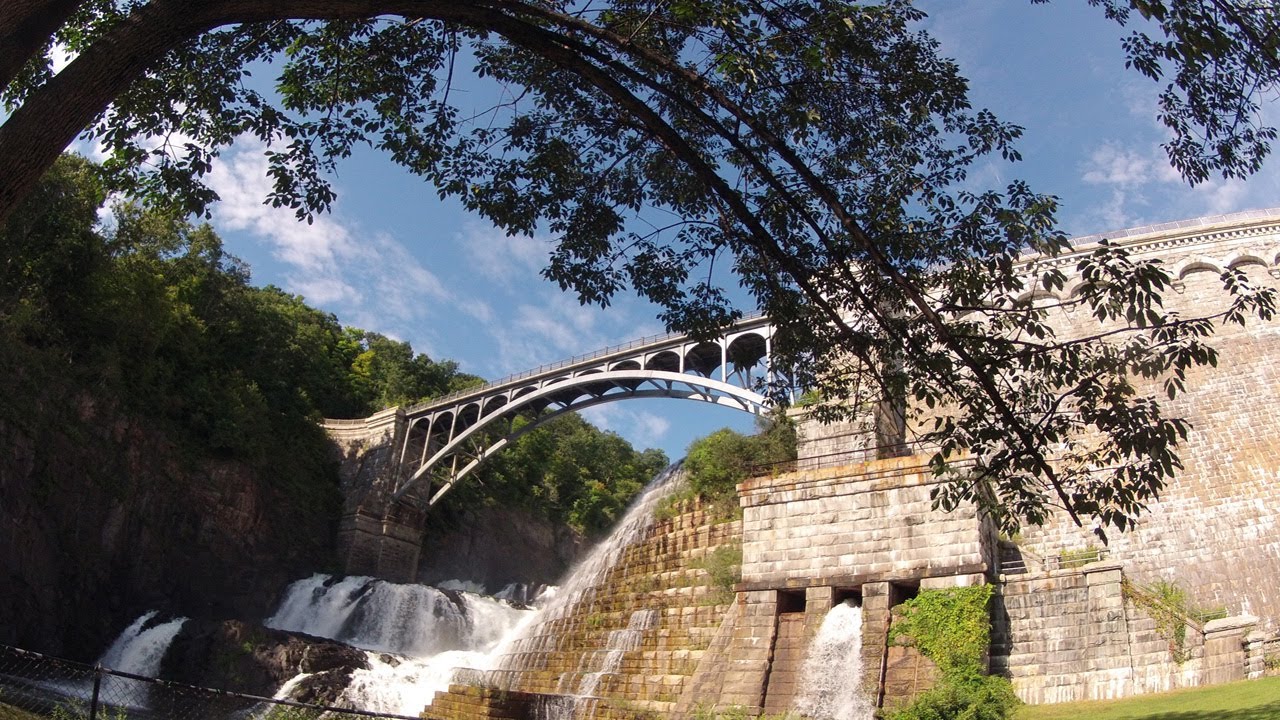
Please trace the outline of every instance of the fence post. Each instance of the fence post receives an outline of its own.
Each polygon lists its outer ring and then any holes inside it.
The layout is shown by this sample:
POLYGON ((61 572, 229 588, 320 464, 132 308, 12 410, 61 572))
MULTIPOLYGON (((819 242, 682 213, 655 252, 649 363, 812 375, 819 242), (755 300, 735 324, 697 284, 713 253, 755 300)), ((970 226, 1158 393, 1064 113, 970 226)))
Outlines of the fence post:
POLYGON ((94 681, 89 712, 88 720, 96 720, 96 715, 99 703, 99 697, 102 674, 102 668, 101 664, 96 664, 94 668, 94 681))

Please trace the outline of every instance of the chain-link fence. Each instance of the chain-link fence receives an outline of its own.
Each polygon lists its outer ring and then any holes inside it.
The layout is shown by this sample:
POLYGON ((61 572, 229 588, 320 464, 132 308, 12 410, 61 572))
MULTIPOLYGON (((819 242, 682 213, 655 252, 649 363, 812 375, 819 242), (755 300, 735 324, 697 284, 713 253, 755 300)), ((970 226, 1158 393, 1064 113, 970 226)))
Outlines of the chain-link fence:
POLYGON ((361 720, 365 718, 389 718, 399 720, 419 720, 413 717, 326 706, 320 706, 175 683, 59 659, 11 647, 0 645, 0 720, 218 720, 361 720))

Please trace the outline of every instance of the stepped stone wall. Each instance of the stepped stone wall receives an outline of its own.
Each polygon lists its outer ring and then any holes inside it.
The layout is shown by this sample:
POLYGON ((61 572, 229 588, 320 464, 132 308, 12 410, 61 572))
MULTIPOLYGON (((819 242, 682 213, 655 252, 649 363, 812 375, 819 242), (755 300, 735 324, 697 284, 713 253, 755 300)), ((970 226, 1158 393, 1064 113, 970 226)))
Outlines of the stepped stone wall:
POLYGON ((1171 631, 1162 631, 1150 611, 1154 598, 1141 602, 1141 591, 1124 581, 1120 563, 1098 562, 1080 568, 1004 578, 993 635, 992 671, 1008 674, 1020 699, 1030 704, 1109 699, 1138 694, 1234 681, 1261 675, 1257 667, 1261 654, 1260 633, 1254 631, 1254 617, 1225 618, 1202 626, 1188 621, 1181 643, 1171 631))
POLYGON ((627 548, 595 592, 565 616, 545 625, 525 646, 542 648, 519 659, 524 671, 471 675, 469 684, 459 684, 436 697, 422 716, 439 720, 534 717, 549 704, 572 702, 563 697, 577 692, 585 676, 597 672, 611 633, 627 629, 635 614, 653 612, 653 622, 641 634, 638 647, 623 654, 615 672, 601 675, 592 698, 575 709, 577 717, 630 718, 652 713, 675 715, 678 705, 690 710, 698 704, 691 701, 718 680, 713 665, 731 663, 732 659, 709 650, 724 648, 729 638, 721 628, 733 627, 742 610, 731 590, 713 584, 709 570, 724 553, 739 546, 742 526, 737 520, 717 521, 703 505, 689 501, 672 517, 657 521, 642 540, 627 548))

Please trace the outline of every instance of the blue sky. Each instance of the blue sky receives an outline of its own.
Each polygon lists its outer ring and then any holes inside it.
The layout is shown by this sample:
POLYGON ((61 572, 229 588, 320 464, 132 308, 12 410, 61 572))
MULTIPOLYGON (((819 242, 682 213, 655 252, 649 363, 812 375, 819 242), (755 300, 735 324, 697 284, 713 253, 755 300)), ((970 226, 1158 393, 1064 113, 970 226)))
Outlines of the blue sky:
MULTIPOLYGON (((463 370, 491 379, 664 330, 647 304, 626 296, 606 310, 585 307, 538 276, 550 248, 546 238, 507 238, 372 151, 358 155, 338 168, 334 211, 308 225, 261 203, 268 190, 260 147, 245 144, 225 154, 211 181, 223 199, 213 210, 213 223, 232 253, 249 262, 256 283, 275 284, 336 315, 343 322, 403 339, 435 359, 455 359, 463 370)), ((972 177, 976 185, 1000 187, 1017 177, 1061 198, 1063 227, 1075 236, 1158 222, 1280 205, 1280 174, 1274 162, 1248 182, 1217 180, 1191 190, 1170 168, 1159 144, 1165 135, 1155 118, 1155 84, 1124 68, 1119 29, 1080 0, 1033 5, 1027 0, 936 0, 924 3, 931 16, 925 24, 970 80, 973 102, 1025 127, 1021 164, 985 164, 972 177)), ((724 425, 747 431, 753 426, 749 415, 700 403, 673 400, 615 402, 586 412, 589 419, 641 446, 660 447, 675 459, 692 439, 724 425)), ((1280 124, 1280 108, 1273 97, 1267 111, 1272 125, 1280 124)))

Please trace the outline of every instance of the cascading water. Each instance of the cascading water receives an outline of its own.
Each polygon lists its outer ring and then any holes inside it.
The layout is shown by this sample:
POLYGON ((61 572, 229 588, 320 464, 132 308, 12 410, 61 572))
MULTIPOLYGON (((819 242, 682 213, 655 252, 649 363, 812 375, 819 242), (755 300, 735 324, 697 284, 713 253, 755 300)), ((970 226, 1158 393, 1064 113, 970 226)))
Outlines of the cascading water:
POLYGON ((801 716, 815 720, 871 720, 875 707, 861 691, 862 664, 861 659, 862 610, 860 606, 850 600, 836 605, 827 614, 810 646, 802 668, 802 679, 794 704, 794 710, 801 716))
MULTIPOLYGON (((417 715, 436 692, 446 689, 456 667, 488 667, 488 653, 523 620, 535 614, 533 610, 472 592, 409 584, 395 584, 367 577, 336 578, 319 574, 292 584, 274 615, 263 623, 269 627, 334 639, 368 650, 370 669, 355 671, 339 703, 370 711, 417 715)), ((442 585, 457 588, 481 589, 473 584, 451 581, 442 585)))
MULTIPOLYGON (((524 672, 536 668, 549 651, 556 650, 563 637, 557 630, 558 622, 592 599, 599 585, 627 548, 643 538, 655 521, 654 512, 659 502, 673 492, 685 478, 679 465, 673 465, 662 472, 643 490, 608 536, 591 550, 571 571, 555 592, 544 594, 544 608, 514 630, 485 660, 493 669, 477 666, 483 672, 473 676, 473 681, 508 691, 517 687, 524 672)), ((532 712, 542 720, 561 720, 590 715, 602 678, 617 672, 624 655, 640 646, 644 632, 654 627, 660 618, 657 610, 645 609, 632 613, 627 628, 610 632, 604 649, 588 654, 577 671, 563 673, 558 680, 563 696, 544 696, 532 712)))
MULTIPOLYGON (((605 648, 584 657, 585 662, 596 669, 583 673, 575 695, 581 697, 591 697, 595 695, 601 681, 605 676, 617 673, 624 654, 640 647, 644 631, 651 629, 658 621, 658 610, 644 609, 633 612, 629 619, 627 628, 610 632, 605 648)), ((561 683, 571 675, 567 673, 561 683)))
MULTIPOLYGON (((636 500, 612 532, 571 571, 563 587, 549 587, 535 598, 542 608, 534 611, 526 606, 533 598, 526 587, 508 586, 495 599, 470 592, 479 586, 453 580, 436 587, 394 584, 365 577, 335 578, 319 574, 294 583, 266 626, 340 640, 369 651, 370 670, 356 670, 339 703, 370 711, 417 716, 438 692, 445 691, 460 668, 467 668, 475 679, 490 685, 516 682, 520 672, 540 651, 553 648, 559 637, 547 627, 592 597, 593 591, 626 548, 641 538, 652 524, 655 505, 673 490, 683 477, 675 465, 657 476, 636 500)), ((561 704, 570 713, 578 702, 594 693, 602 677, 617 670, 623 655, 639 646, 643 633, 658 621, 657 611, 647 610, 633 614, 628 629, 611 632, 606 649, 591 655, 590 666, 561 679, 576 686, 561 704)))
POLYGON ((158 675, 163 657, 187 618, 177 618, 166 622, 151 624, 158 612, 151 611, 141 616, 123 631, 99 659, 98 663, 107 668, 149 677, 158 675))
MULTIPOLYGON (((157 611, 149 611, 138 618, 122 631, 96 662, 104 668, 147 677, 157 677, 164 657, 187 618, 182 617, 156 623, 157 611)), ((139 681, 107 675, 102 679, 99 692, 103 701, 117 706, 138 709, 146 709, 151 686, 139 681)), ((73 686, 59 686, 58 690, 87 700, 92 690, 92 683, 80 683, 73 686)))

